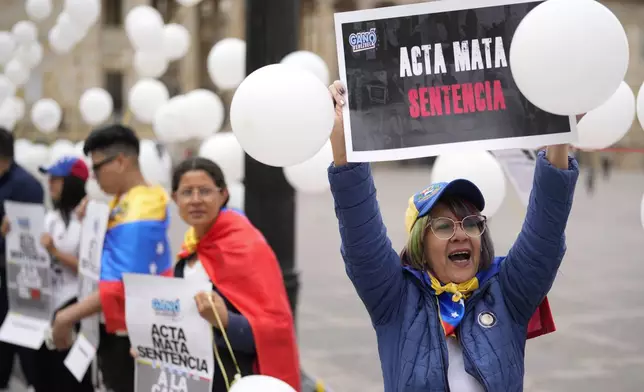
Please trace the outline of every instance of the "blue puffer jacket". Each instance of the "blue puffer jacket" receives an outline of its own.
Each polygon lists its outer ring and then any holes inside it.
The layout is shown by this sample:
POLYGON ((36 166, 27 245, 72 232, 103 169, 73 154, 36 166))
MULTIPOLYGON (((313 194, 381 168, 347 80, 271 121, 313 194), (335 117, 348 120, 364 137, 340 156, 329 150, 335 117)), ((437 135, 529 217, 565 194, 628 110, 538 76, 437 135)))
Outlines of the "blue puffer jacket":
MULTIPOLYGON (((435 299, 428 285, 414 271, 402 267, 399 255, 393 249, 381 217, 369 164, 352 164, 329 168, 329 176, 342 242, 341 250, 348 275, 367 309, 377 334, 379 353, 386 392, 443 392, 449 390, 447 378, 448 351, 435 299)), ((577 162, 570 158, 568 171, 552 167, 542 152, 538 157, 532 194, 523 228, 507 257, 500 261, 498 272, 478 289, 466 302, 466 313, 457 331, 463 350, 466 371, 480 382, 488 392, 523 391, 525 342, 528 322, 550 289, 565 252, 565 228, 571 208, 578 172, 577 162), (476 319, 483 312, 490 312, 496 316, 497 324, 488 328, 481 327, 476 319)))

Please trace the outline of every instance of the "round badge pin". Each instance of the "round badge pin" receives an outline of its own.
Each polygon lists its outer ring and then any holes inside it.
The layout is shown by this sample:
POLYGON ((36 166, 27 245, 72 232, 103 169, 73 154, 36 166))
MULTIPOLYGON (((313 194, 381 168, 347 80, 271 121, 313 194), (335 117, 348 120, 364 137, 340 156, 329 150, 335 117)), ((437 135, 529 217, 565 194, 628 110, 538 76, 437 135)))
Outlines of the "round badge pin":
POLYGON ((489 328, 493 327, 496 323, 497 322, 496 318, 493 313, 489 312, 483 312, 478 315, 478 322, 481 327, 485 328, 489 328))

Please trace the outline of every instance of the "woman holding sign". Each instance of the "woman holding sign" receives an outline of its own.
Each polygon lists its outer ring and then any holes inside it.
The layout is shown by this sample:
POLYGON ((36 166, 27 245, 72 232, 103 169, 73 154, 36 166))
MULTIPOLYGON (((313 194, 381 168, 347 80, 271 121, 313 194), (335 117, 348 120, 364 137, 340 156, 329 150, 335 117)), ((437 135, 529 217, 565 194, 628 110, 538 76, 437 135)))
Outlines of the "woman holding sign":
POLYGON ((202 316, 213 325, 215 333, 215 355, 218 365, 214 375, 213 391, 226 391, 236 375, 263 374, 283 380, 299 391, 300 387, 300 372, 293 317, 287 297, 279 265, 273 251, 261 234, 241 212, 227 207, 229 196, 223 173, 215 163, 203 158, 191 158, 178 165, 173 174, 172 183, 173 198, 179 208, 180 216, 192 227, 186 234, 182 252, 175 267, 175 276, 186 279, 209 280, 213 285, 213 291, 199 293, 195 298, 199 310, 202 316))
MULTIPOLYGON (((54 308, 53 319, 58 311, 76 302, 79 290, 78 269, 81 229, 81 223, 74 211, 86 195, 85 184, 88 178, 89 171, 83 160, 76 157, 66 156, 61 158, 48 168, 41 167, 40 172, 49 176, 49 191, 54 209, 46 213, 45 220, 45 230, 40 242, 52 257, 51 271, 54 308)), ((36 392, 90 392, 94 390, 89 371, 80 384, 63 363, 69 351, 49 350, 44 344, 36 355, 36 379, 33 386, 36 392)))
POLYGON ((554 330, 551 321, 545 297, 552 285, 565 252, 565 229, 571 208, 578 171, 577 161, 569 157, 567 145, 552 146, 538 156, 532 193, 523 228, 507 257, 495 257, 485 217, 481 215, 485 202, 479 189, 471 182, 463 180, 434 184, 411 197, 406 216, 406 225, 409 235, 407 243, 400 255, 393 249, 380 213, 369 163, 347 163, 342 114, 346 91, 341 82, 337 81, 329 87, 336 109, 336 119, 331 138, 334 162, 328 170, 342 242, 341 250, 347 272, 369 313, 377 334, 386 392, 399 391, 523 391, 525 339, 554 330))

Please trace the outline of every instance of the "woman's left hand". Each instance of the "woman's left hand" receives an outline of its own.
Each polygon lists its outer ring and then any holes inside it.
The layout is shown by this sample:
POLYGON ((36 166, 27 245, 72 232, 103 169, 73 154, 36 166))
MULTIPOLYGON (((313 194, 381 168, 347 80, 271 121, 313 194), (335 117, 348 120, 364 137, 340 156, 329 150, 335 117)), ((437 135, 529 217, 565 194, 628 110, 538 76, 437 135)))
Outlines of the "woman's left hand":
MULTIPOLYGON (((569 153, 570 147, 568 144, 563 144, 557 145, 548 146, 546 152, 546 157, 549 162, 554 166, 561 170, 567 170, 569 165, 568 160, 569 153)), ((585 115, 585 113, 575 116, 578 123, 585 115)))
POLYGON ((220 329, 220 327, 214 312, 216 312, 224 328, 228 327, 228 310, 222 297, 217 292, 209 292, 201 291, 195 297, 195 301, 199 312, 202 318, 203 318, 216 328, 220 329), (213 308, 209 299, 209 296, 212 300, 213 308))
POLYGON ((53 240, 53 239, 49 234, 45 233, 41 235, 41 244, 49 253, 53 253, 55 250, 55 246, 53 240))

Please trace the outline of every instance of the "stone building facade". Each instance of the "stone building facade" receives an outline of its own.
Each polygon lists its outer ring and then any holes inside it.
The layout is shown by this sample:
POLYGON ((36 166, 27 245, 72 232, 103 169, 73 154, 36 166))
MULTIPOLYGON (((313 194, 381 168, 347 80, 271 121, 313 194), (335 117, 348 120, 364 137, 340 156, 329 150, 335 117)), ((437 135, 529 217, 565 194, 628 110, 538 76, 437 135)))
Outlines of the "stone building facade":
MULTIPOLYGON (((43 64, 36 70, 22 92, 28 106, 41 97, 54 98, 60 103, 65 115, 59 132, 52 135, 42 135, 35 131, 26 117, 15 130, 17 136, 48 141, 58 138, 82 140, 89 130, 82 122, 78 108, 78 99, 84 90, 91 87, 104 87, 112 94, 115 104, 115 116, 122 116, 126 108, 127 93, 137 78, 132 66, 133 51, 123 30, 123 22, 128 10, 139 4, 149 4, 159 8, 166 20, 181 23, 192 33, 191 49, 184 59, 172 64, 162 78, 173 95, 197 88, 214 88, 206 69, 206 59, 211 46, 220 39, 227 37, 244 38, 244 0, 203 0, 199 6, 188 9, 179 6, 176 0, 103 0, 101 20, 92 28, 85 39, 68 55, 57 56, 46 50, 43 64)), ((419 2, 414 0, 302 0, 300 30, 300 49, 314 51, 327 61, 332 79, 338 76, 335 45, 333 13, 352 10, 419 2)), ((605 4, 615 13, 625 27, 631 48, 629 70, 626 79, 636 94, 644 79, 644 0, 603 0, 605 4)), ((2 11, 0 15, 0 30, 9 30, 14 23, 26 17, 23 0, 2 0, 2 11)), ((644 133, 636 120, 632 130, 618 145, 631 148, 644 148, 644 133)), ((616 156, 622 166, 641 169, 644 165, 644 153, 620 153, 616 156)), ((54 0, 57 7, 50 18, 39 25, 40 42, 46 43, 48 30, 53 25, 64 0, 54 0)), ((152 137, 151 128, 135 122, 131 123, 143 137, 152 137)), ((222 97, 228 105, 232 97, 232 93, 222 93, 222 97)))

